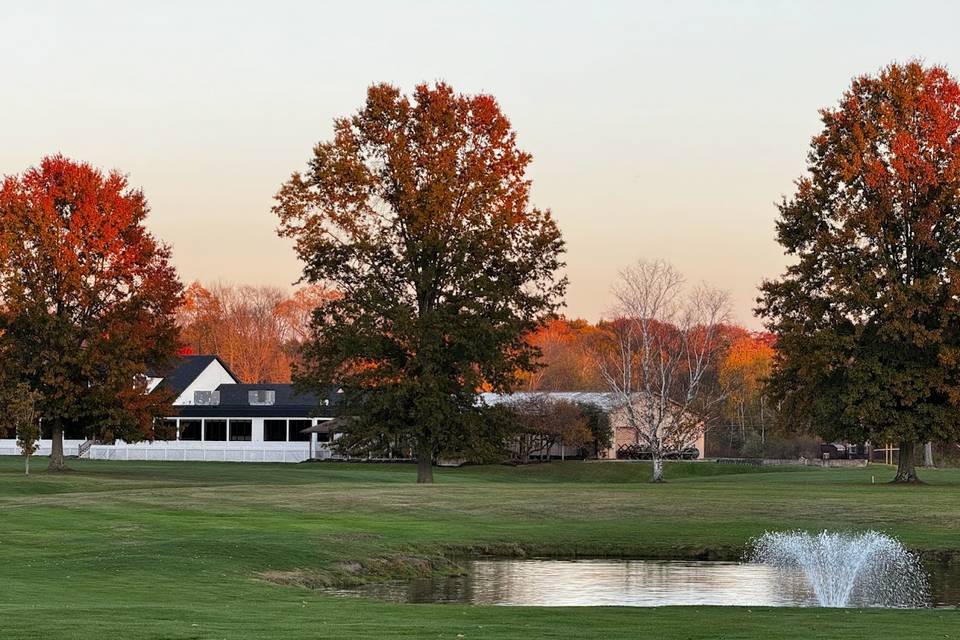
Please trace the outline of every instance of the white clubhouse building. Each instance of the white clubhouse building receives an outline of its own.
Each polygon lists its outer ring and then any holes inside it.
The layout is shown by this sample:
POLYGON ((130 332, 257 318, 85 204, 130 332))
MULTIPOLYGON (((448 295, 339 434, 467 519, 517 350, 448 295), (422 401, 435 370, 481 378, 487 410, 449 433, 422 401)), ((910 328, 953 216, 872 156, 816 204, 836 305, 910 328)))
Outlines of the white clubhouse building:
MULTIPOLYGON (((173 394, 174 415, 163 419, 156 440, 130 443, 119 440, 109 443, 86 439, 85 434, 64 430, 64 455, 91 459, 114 460, 260 462, 301 462, 311 459, 342 458, 328 446, 334 435, 326 425, 334 426, 335 409, 342 392, 333 386, 325 396, 296 392, 292 384, 280 383, 242 384, 221 359, 214 355, 190 355, 181 357, 174 368, 163 375, 148 377, 148 393, 166 390, 173 394)), ((542 396, 546 399, 591 404, 608 413, 613 431, 612 446, 596 453, 600 459, 618 459, 625 448, 640 444, 638 434, 628 424, 614 394, 591 392, 521 392, 512 394, 483 393, 480 400, 487 405, 509 404, 531 396, 542 396)), ((557 443, 545 453, 547 457, 560 458, 576 456, 580 449, 557 443)), ((703 458, 704 434, 701 428, 684 446, 692 448, 697 458, 703 458)), ((0 455, 22 455, 15 438, 0 439, 0 455)), ((41 440, 37 455, 50 455, 51 443, 48 432, 41 440)))
MULTIPOLYGON (((150 377, 147 390, 168 389, 176 396, 173 402, 176 415, 165 418, 163 431, 169 434, 168 439, 130 443, 119 441, 107 444, 89 440, 67 431, 64 442, 64 455, 94 459, 263 462, 301 462, 308 459, 334 457, 328 446, 331 435, 321 427, 333 418, 333 407, 338 399, 338 390, 333 388, 327 398, 308 393, 297 393, 290 384, 240 384, 237 378, 216 355, 182 356, 176 367, 164 376, 150 377)), ((0 439, 0 455, 19 455, 20 451, 14 438, 0 439)), ((52 444, 49 438, 40 441, 39 455, 49 455, 52 444)))

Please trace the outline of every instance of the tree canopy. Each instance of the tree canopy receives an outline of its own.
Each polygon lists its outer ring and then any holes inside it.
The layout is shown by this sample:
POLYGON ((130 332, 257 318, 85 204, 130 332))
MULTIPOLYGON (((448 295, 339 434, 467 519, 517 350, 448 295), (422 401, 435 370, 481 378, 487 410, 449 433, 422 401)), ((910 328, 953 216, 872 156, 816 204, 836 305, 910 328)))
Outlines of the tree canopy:
POLYGON ((823 130, 813 139, 807 162, 808 174, 797 181, 796 193, 779 205, 778 240, 795 260, 780 279, 763 284, 759 312, 779 339, 770 388, 783 403, 782 417, 827 437, 900 443, 899 481, 916 480, 912 457, 915 443, 957 436, 960 431, 960 269, 960 87, 944 68, 913 63, 889 65, 877 75, 856 78, 836 107, 821 111, 823 130))
POLYGON ((305 338, 313 310, 326 298, 337 294, 320 286, 302 287, 289 294, 279 287, 240 285, 218 283, 206 286, 197 281, 188 285, 177 313, 177 321, 180 331, 181 350, 185 353, 217 354, 241 381, 247 383, 290 382, 292 364, 298 356, 299 346, 305 338))
POLYGON ((355 418, 342 444, 357 447, 387 436, 412 450, 419 462, 418 481, 432 481, 431 461, 441 454, 457 455, 488 440, 476 394, 481 387, 508 391, 516 382, 518 373, 533 369, 539 351, 524 339, 560 303, 567 281, 557 276, 565 243, 549 211, 530 207, 530 181, 525 174, 532 157, 516 147, 516 134, 492 96, 456 94, 447 84, 419 85, 409 97, 386 83, 369 87, 365 106, 353 116, 334 121, 334 139, 317 144, 305 174, 296 173, 279 191, 274 209, 280 220, 280 234, 294 239, 307 281, 331 285, 342 297, 324 302, 315 313, 302 365, 294 376, 302 385, 315 386, 334 382, 345 389, 345 410, 355 418))
POLYGON ((687 288, 682 274, 664 260, 640 260, 623 270, 613 288, 616 318, 605 326, 606 340, 599 343, 596 358, 601 375, 623 413, 627 425, 634 431, 637 441, 649 452, 653 464, 652 482, 663 482, 663 458, 668 451, 683 448, 703 434, 715 412, 721 407, 726 393, 715 381, 716 364, 724 352, 726 323, 729 313, 728 293, 705 284, 687 288))
POLYGON ((593 442, 594 434, 591 429, 591 418, 594 423, 599 422, 579 404, 568 400, 555 399, 543 394, 530 394, 503 405, 509 414, 513 427, 510 433, 511 440, 515 441, 516 457, 521 463, 527 463, 534 457, 549 457, 555 445, 570 447, 585 447, 593 442))
POLYGON ((126 178, 115 171, 105 175, 89 165, 54 155, 20 175, 5 178, 0 189, 0 385, 9 390, 24 385, 37 395, 36 410, 53 437, 52 469, 62 467, 62 436, 64 428, 77 428, 86 435, 134 440, 150 437, 154 417, 168 409, 169 399, 160 394, 145 394, 144 372, 162 365, 175 353, 178 336, 173 317, 181 296, 181 285, 169 260, 170 250, 156 240, 143 225, 149 210, 143 193, 128 186, 126 178))
POLYGON ((595 343, 603 339, 601 328, 582 319, 570 319, 561 316, 551 319, 528 336, 528 341, 541 352, 539 368, 521 373, 521 385, 525 390, 538 391, 578 391, 603 389, 604 385, 593 356, 595 343))

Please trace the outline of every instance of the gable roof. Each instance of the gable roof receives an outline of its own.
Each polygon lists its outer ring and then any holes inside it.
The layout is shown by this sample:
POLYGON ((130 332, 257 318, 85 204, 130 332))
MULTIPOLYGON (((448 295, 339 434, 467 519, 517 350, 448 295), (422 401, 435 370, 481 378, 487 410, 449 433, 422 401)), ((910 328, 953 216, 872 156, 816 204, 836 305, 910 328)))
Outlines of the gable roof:
POLYGON ((162 380, 153 391, 160 389, 169 390, 178 396, 200 375, 206 370, 209 365, 216 361, 222 366, 233 379, 239 379, 217 355, 187 355, 178 357, 172 369, 162 376, 162 380))

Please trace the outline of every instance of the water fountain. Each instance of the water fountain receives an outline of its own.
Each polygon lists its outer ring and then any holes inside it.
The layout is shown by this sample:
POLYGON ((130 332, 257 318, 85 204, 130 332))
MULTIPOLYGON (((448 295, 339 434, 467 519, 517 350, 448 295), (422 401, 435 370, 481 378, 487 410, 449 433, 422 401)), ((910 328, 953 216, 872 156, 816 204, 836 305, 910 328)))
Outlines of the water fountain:
POLYGON ((885 534, 874 531, 847 533, 823 531, 813 535, 804 531, 767 532, 754 541, 749 557, 751 561, 771 565, 786 573, 800 571, 812 589, 820 606, 829 607, 863 606, 872 607, 922 607, 928 603, 927 579, 917 556, 906 549, 899 541, 885 534))

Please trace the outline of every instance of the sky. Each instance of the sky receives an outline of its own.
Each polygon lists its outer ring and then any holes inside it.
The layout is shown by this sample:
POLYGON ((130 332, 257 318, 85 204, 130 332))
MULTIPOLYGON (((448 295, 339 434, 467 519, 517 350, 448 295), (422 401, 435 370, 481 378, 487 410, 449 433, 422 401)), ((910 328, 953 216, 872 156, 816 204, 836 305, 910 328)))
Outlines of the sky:
POLYGON ((288 241, 277 237, 271 199, 291 173, 304 167, 315 144, 332 136, 332 120, 361 108, 369 84, 388 81, 409 92, 417 82, 443 80, 461 92, 494 94, 517 131, 519 145, 532 154, 533 204, 552 210, 566 238, 569 285, 564 314, 595 321, 611 308, 610 287, 621 268, 641 258, 670 260, 693 283, 704 281, 731 292, 734 319, 753 329, 762 327, 752 312, 759 282, 778 275, 788 262, 775 240, 776 204, 803 172, 809 140, 819 129, 818 109, 835 104, 854 76, 874 72, 891 62, 918 58, 960 72, 959 4, 944 2, 494 2, 373 2, 15 2, 0 0, 0 174, 16 174, 54 152, 128 174, 131 184, 143 189, 151 205, 150 230, 170 245, 182 279, 293 287, 301 268, 288 241))

